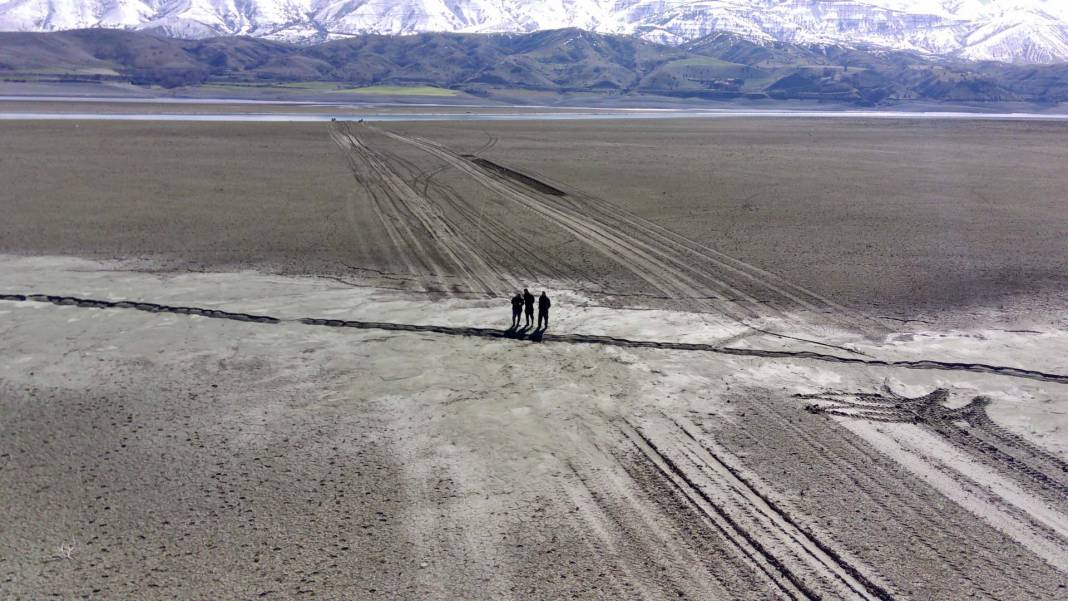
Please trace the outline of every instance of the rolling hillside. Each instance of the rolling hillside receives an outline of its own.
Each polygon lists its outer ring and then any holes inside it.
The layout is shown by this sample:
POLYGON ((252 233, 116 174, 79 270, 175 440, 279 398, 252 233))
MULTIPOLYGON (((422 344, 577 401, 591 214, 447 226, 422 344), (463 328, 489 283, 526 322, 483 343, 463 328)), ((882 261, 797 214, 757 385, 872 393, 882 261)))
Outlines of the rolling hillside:
POLYGON ((308 46, 243 37, 182 40, 129 31, 93 29, 51 33, 0 33, 0 78, 10 80, 126 81, 171 87, 216 83, 271 85, 299 82, 332 82, 344 87, 380 85, 429 86, 459 90, 478 95, 500 90, 532 90, 556 93, 586 91, 620 95, 650 94, 711 99, 761 98, 822 100, 871 106, 905 100, 1058 102, 1068 100, 1068 65, 1031 66, 939 60, 917 53, 781 43, 757 43, 732 34, 716 33, 683 46, 661 45, 634 37, 597 34, 572 28, 523 34, 423 34, 408 36, 359 36, 308 46))

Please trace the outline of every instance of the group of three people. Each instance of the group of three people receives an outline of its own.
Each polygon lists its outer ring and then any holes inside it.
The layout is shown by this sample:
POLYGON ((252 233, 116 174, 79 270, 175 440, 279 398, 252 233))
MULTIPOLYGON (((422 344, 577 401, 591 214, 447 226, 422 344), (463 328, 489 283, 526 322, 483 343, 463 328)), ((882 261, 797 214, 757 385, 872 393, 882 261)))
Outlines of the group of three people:
MULTIPOLYGON (((533 321, 534 315, 534 303, 535 299, 534 295, 530 293, 528 289, 524 288, 522 295, 518 291, 511 301, 512 305, 512 329, 518 329, 520 325, 520 321, 521 313, 525 311, 525 327, 529 327, 533 321)), ((547 329, 549 320, 549 310, 551 303, 547 294, 543 291, 538 299, 538 310, 537 329, 543 329, 542 324, 544 320, 544 328, 547 329)))

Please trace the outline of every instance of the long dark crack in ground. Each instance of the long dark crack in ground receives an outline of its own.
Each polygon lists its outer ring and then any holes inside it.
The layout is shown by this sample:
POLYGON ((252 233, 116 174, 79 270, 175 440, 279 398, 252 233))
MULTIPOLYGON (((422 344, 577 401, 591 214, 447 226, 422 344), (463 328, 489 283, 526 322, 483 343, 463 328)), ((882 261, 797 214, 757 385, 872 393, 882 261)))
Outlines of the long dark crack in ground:
POLYGON ((199 307, 175 306, 133 301, 111 301, 65 296, 37 294, 0 294, 0 300, 20 302, 39 302, 78 307, 130 309, 154 313, 171 313, 267 324, 290 322, 319 326, 436 333, 446 335, 491 338, 508 338, 538 342, 552 342, 576 344, 590 344, 634 348, 654 348, 668 350, 709 352, 729 355, 768 358, 790 358, 881 367, 984 373, 1063 384, 1068 384, 1068 375, 1004 366, 931 360, 893 361, 848 357, 805 351, 782 351, 726 347, 709 344, 637 340, 585 334, 549 334, 542 331, 510 330, 470 327, 459 327, 313 318, 280 318, 199 307))

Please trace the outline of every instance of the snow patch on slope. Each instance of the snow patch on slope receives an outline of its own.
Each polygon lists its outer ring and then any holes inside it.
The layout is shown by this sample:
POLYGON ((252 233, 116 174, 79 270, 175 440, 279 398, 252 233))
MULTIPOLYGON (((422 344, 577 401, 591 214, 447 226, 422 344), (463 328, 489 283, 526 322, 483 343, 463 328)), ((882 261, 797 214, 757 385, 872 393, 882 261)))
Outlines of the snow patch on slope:
POLYGON ((875 46, 981 60, 1044 63, 1068 60, 1068 4, 1057 0, 701 0, 682 2, 655 0, 86 0, 0 0, 0 30, 49 31, 88 27, 156 29, 175 36, 197 38, 221 35, 249 35, 293 42, 312 42, 353 34, 410 34, 422 32, 522 32, 571 27, 612 34, 632 34, 660 43, 679 44, 717 32, 730 32, 754 41, 875 46))

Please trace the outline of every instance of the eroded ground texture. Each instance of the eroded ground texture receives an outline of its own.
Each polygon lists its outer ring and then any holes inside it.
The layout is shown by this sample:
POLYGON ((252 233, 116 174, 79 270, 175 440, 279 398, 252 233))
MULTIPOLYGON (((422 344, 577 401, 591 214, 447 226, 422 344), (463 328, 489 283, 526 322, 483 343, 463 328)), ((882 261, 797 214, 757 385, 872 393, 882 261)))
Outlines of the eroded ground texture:
MULTIPOLYGON (((477 144, 439 130, 344 123, 276 130, 292 147, 251 126, 228 138, 196 125, 154 151, 152 126, 85 124, 91 135, 70 134, 74 148, 108 135, 143 149, 155 176, 107 171, 123 160, 92 153, 68 165, 64 195, 36 192, 16 178, 0 267, 0 597, 20 599, 293 599, 1068 599, 1068 336, 1056 268, 1029 293, 1016 288, 965 303, 917 292, 932 303, 889 303, 894 313, 808 271, 782 269, 666 221, 653 205, 639 207, 621 169, 617 197, 564 171, 553 178, 498 151, 495 133, 477 144), (508 330, 507 296, 524 284, 553 296, 553 318, 548 331, 508 330), (179 166, 203 138, 202 169, 167 173, 168 155, 179 166), (251 156, 268 161, 261 180, 250 184, 251 156), (289 178, 306 165, 306 183, 289 178)), ((1033 211, 1019 209, 1019 228, 1035 222, 1033 244, 999 260, 1025 265, 1063 222, 1040 191, 1031 188, 1033 211)), ((56 125, 12 126, 28 152, 0 163, 4 169, 46 152, 56 125)), ((898 266, 869 251, 860 270, 876 290, 893 288, 898 266)), ((1021 144, 1032 148, 1053 134, 1020 125, 1021 144)), ((931 249, 913 254, 919 264, 936 264, 931 249)), ((996 256, 997 236, 975 253, 996 256)))

